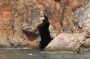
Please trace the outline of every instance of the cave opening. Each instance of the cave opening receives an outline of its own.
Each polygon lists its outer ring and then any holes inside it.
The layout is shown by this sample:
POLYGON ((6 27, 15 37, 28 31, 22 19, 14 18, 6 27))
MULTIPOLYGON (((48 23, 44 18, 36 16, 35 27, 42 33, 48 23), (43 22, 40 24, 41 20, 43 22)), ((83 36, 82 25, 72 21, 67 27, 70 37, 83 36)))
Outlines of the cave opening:
POLYGON ((49 43, 52 39, 51 40, 49 29, 48 30, 49 26, 49 22, 47 17, 45 15, 45 19, 44 19, 42 24, 38 26, 39 31, 41 39, 39 48, 40 50, 44 50, 44 49, 49 43))

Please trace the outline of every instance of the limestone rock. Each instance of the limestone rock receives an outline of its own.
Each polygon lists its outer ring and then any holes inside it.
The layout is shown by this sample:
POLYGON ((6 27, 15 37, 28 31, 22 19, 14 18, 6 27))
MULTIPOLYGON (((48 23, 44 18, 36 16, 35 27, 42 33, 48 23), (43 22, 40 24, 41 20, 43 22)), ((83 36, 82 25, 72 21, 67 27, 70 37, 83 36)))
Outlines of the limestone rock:
POLYGON ((85 7, 81 7, 83 8, 79 11, 78 16, 77 20, 78 19, 79 28, 80 27, 85 31, 88 33, 90 33, 90 11, 89 13, 90 9, 90 1, 88 1, 87 5, 85 7))
POLYGON ((8 42, 10 41, 3 37, 0 37, 0 48, 5 47, 3 48, 7 48, 11 47, 10 43, 8 42))
POLYGON ((57 33, 68 32, 69 33, 82 32, 82 30, 78 28, 78 24, 77 26, 75 20, 76 20, 75 11, 81 7, 86 5, 85 4, 87 0, 81 0, 83 1, 79 0, 57 0, 59 1, 55 0, 51 0, 53 1, 48 1, 47 5, 48 3, 48 5, 46 9, 46 11, 49 11, 45 13, 47 14, 47 16, 49 19, 50 24, 49 29, 51 37, 54 38, 59 34, 57 33), (48 15, 49 13, 49 17, 48 15))
POLYGON ((85 40, 83 45, 85 46, 83 47, 89 48, 90 46, 90 38, 89 38, 85 40))
POLYGON ((67 33, 62 33, 60 34, 56 37, 49 43, 45 49, 45 51, 60 51, 60 52, 64 51, 67 52, 65 51, 70 52, 77 52, 78 51, 80 47, 83 43, 85 39, 85 34, 81 33, 80 34, 78 33, 73 34, 67 33))
MULTIPOLYGON (((0 36, 5 38, 6 42, 8 40, 10 41, 7 43, 11 44, 11 47, 15 46, 19 47, 17 46, 24 46, 22 45, 26 46, 27 44, 27 42, 24 43, 24 41, 28 41, 28 47, 34 46, 32 47, 36 48, 34 47, 38 48, 36 47, 39 46, 40 39, 38 31, 38 26, 43 23, 44 17, 42 5, 38 4, 37 1, 38 0, 0 0, 0 36)), ((2 46, 4 44, 3 42, 2 46)))
MULTIPOLYGON (((54 46, 54 42, 56 43, 55 46, 60 45, 60 51, 61 49, 61 48, 67 50, 67 49, 71 51, 72 50, 78 50, 81 44, 84 39, 84 36, 82 34, 75 34, 78 33, 84 33, 84 32, 89 34, 90 32, 90 17, 89 13, 90 5, 90 1, 88 0, 0 0, 0 40, 1 40, 0 44, 1 46, 6 45, 4 46, 19 47, 25 47, 38 48, 41 38, 40 39, 40 34, 38 30, 39 29, 38 26, 42 24, 45 19, 46 16, 48 21, 49 21, 50 26, 49 24, 49 30, 51 38, 53 39, 49 45, 54 46), (88 1, 88 4, 85 3, 88 1), (77 47, 72 47, 75 46, 77 47), (64 36, 65 34, 65 38, 64 36), (82 35, 82 37, 80 36, 82 35), (73 34, 70 34, 71 33, 73 34), (7 43, 4 43, 5 42, 7 43)), ((57 49, 56 47, 55 50, 57 49)))
MULTIPOLYGON (((24 30, 29 32, 32 32, 35 33, 35 31, 37 31, 38 26, 43 23, 43 20, 44 20, 44 14, 42 9, 42 6, 41 5, 38 5, 38 4, 34 6, 33 4, 33 7, 28 7, 31 8, 31 10, 29 9, 29 11, 28 12, 32 14, 26 14, 31 16, 26 16, 27 19, 24 20, 22 24, 22 30, 24 30), (30 11, 30 12, 29 12, 30 11)), ((27 10, 26 10, 27 11, 27 10)))
POLYGON ((12 5, 8 5, 10 4, 8 2, 4 0, 2 1, 0 0, 0 43, 2 46, 3 48, 4 46, 5 45, 10 47, 10 44, 8 40, 8 36, 12 34, 13 30, 12 29, 12 22, 13 16, 13 12, 11 8, 12 8, 12 5))

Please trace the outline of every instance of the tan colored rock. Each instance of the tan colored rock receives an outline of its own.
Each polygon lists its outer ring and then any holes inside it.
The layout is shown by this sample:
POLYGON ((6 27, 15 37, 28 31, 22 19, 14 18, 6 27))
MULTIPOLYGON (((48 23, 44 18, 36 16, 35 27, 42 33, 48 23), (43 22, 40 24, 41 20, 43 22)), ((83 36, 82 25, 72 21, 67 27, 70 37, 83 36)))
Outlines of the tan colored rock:
POLYGON ((25 40, 21 43, 23 46, 29 48, 27 47, 32 48, 38 48, 40 44, 39 45, 40 41, 39 42, 40 38, 38 38, 32 41, 28 40, 25 40))
POLYGON ((42 6, 38 4, 36 0, 24 0, 26 1, 18 0, 20 1, 16 1, 18 2, 15 9, 18 11, 15 11, 15 19, 14 28, 14 32, 12 36, 11 36, 13 39, 10 38, 10 42, 15 45, 18 46, 18 45, 21 46, 26 46, 30 48, 30 47, 33 48, 38 48, 40 40, 39 36, 38 27, 39 25, 43 23, 44 18, 42 6))
POLYGON ((89 38, 85 40, 83 45, 85 45, 83 46, 89 48, 90 46, 90 38, 89 38))
POLYGON ((13 12, 11 8, 12 8, 12 5, 9 5, 6 1, 2 0, 4 1, 0 1, 0 44, 2 47, 6 47, 4 46, 9 47, 11 46, 9 40, 8 39, 9 35, 11 35, 13 31, 12 28, 12 22, 13 16, 13 12))
POLYGON ((83 1, 79 0, 52 0, 55 2, 48 1, 47 5, 48 3, 48 5, 46 9, 48 12, 45 14, 51 14, 47 17, 49 18, 50 26, 49 28, 50 34, 52 38, 56 38, 54 37, 58 35, 58 33, 66 32, 70 33, 77 32, 82 32, 82 31, 79 27, 78 29, 78 25, 74 24, 77 22, 75 22, 76 18, 75 13, 76 10, 84 5, 85 5, 85 4, 87 0, 81 0, 83 1))
MULTIPOLYGON (((30 48, 34 47, 35 48, 36 46, 36 49, 39 45, 40 39, 39 37, 38 26, 43 23, 44 17, 42 5, 38 4, 37 1, 38 0, 0 0, 0 37, 2 37, 6 39, 4 40, 2 39, 4 42, 5 40, 9 43, 7 44, 11 44, 11 47, 15 46, 16 47, 22 46, 23 48, 23 44, 25 46, 27 46, 28 43, 28 47, 32 47, 30 48), (23 42, 26 41, 28 42, 23 42)), ((4 44, 3 42, 2 46, 4 44)))
POLYGON ((67 52, 65 51, 70 52, 77 52, 78 51, 80 47, 83 43, 85 39, 85 35, 82 33, 79 34, 79 33, 72 34, 68 33, 62 33, 60 34, 56 37, 49 43, 45 49, 45 51, 58 51, 63 52, 61 51, 67 52))
POLYGON ((5 38, 0 36, 0 48, 5 47, 3 48, 7 48, 11 47, 11 45, 9 41, 10 40, 8 40, 5 38))
MULTIPOLYGON (((85 4, 87 0, 0 0, 0 38, 4 37, 2 38, 5 38, 0 40, 4 42, 8 42, 7 43, 8 46, 13 46, 17 47, 19 46, 23 47, 23 46, 35 48, 38 48, 40 40, 41 40, 38 30, 38 26, 42 24, 44 19, 44 14, 47 17, 50 24, 49 29, 51 37, 53 38, 57 37, 58 34, 64 32, 72 33, 79 32, 89 32, 89 26, 90 28, 89 24, 89 17, 85 17, 88 18, 88 19, 84 20, 84 22, 81 22, 82 20, 82 16, 81 19, 81 20, 77 18, 77 20, 76 17, 74 12, 85 4), (76 20, 80 21, 78 24, 74 22, 78 21, 76 20), (80 27, 80 25, 84 25, 84 27, 80 27)), ((7 44, 1 43, 1 45, 3 45, 2 46, 7 44)), ((86 13, 86 15, 87 15, 89 16, 90 15, 86 13)), ((65 35, 69 35, 70 34, 65 34, 65 35)), ((74 39, 70 39, 71 41, 74 39)), ((71 35, 70 33, 71 36, 75 34, 73 34, 71 35)), ((88 12, 90 11, 88 10, 87 10, 88 12)), ((76 14, 77 16, 79 15, 77 14, 76 14)), ((68 37, 67 39, 69 39, 68 37)))

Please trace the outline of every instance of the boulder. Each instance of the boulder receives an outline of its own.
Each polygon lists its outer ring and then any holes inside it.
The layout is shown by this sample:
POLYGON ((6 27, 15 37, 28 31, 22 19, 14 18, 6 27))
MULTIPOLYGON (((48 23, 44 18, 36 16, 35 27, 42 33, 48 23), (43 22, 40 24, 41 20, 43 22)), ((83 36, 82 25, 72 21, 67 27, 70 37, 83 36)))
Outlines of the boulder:
POLYGON ((69 34, 71 33, 62 33, 60 34, 56 37, 46 46, 45 51, 58 51, 63 52, 61 51, 68 52, 75 52, 79 51, 80 47, 83 43, 85 39, 85 34, 81 33, 69 34))

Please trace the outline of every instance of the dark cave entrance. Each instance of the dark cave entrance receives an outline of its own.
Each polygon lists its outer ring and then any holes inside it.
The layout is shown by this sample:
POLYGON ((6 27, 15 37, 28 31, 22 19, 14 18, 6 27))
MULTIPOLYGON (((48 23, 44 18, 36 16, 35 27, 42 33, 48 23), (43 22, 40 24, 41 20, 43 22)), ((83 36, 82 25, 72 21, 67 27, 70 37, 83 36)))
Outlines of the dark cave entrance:
POLYGON ((44 19, 42 24, 40 25, 39 25, 38 29, 39 27, 39 32, 41 37, 40 46, 39 45, 40 50, 42 50, 48 45, 51 40, 50 33, 48 28, 49 26, 49 22, 47 17, 45 15, 45 19, 44 19))

